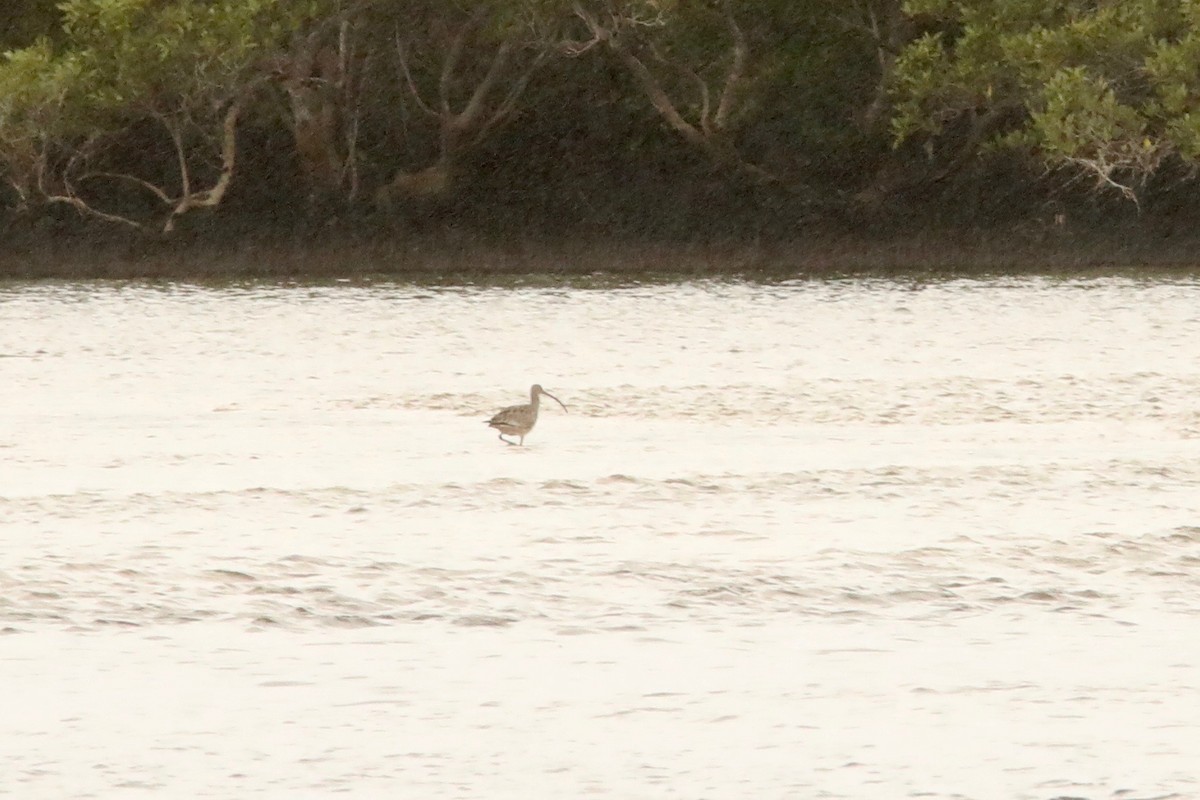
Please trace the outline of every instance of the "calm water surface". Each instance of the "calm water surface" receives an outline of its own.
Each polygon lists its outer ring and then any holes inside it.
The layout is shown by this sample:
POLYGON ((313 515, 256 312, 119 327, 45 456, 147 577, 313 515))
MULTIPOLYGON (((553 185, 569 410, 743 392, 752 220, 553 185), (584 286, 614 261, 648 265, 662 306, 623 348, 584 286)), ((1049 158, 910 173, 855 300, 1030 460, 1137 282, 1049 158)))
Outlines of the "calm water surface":
POLYGON ((719 282, 621 288, 242 287, 217 289, 93 284, 0 286, 0 795, 18 798, 161 797, 630 798, 1200 798, 1200 283, 1106 278, 969 280, 919 284, 864 280, 764 285, 719 282), (535 381, 568 403, 570 414, 549 403, 525 448, 506 447, 481 422, 500 406, 523 401, 535 381))

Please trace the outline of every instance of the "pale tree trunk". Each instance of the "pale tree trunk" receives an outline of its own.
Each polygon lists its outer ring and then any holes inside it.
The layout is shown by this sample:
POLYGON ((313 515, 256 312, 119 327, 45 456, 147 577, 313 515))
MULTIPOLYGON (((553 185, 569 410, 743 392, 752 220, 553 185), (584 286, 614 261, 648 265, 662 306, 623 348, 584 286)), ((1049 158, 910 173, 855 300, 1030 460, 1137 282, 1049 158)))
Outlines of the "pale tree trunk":
POLYGON ((163 228, 163 233, 170 233, 175 229, 176 221, 184 214, 196 208, 214 208, 222 202, 233 180, 237 157, 237 136, 238 124, 246 97, 243 96, 231 103, 224 116, 221 131, 221 169, 217 179, 210 188, 194 192, 191 187, 191 178, 185 153, 178 137, 176 138, 181 176, 183 184, 183 192, 176 202, 163 228))
POLYGON ((762 167, 743 158, 732 142, 734 118, 744 102, 747 87, 750 50, 748 39, 728 0, 719 0, 718 5, 729 39, 723 74, 714 79, 707 79, 682 61, 668 58, 646 40, 648 32, 665 24, 660 17, 641 18, 621 13, 619 5, 608 3, 604 14, 594 12, 582 2, 575 2, 572 7, 575 17, 583 23, 589 34, 589 40, 561 42, 560 50, 575 57, 599 45, 612 52, 628 72, 662 120, 687 143, 703 152, 715 163, 744 173, 761 182, 774 183, 778 178, 762 167), (691 97, 673 96, 664 77, 672 73, 682 75, 693 93, 691 97))
POLYGON ((216 148, 221 166, 218 175, 207 187, 196 187, 188 146, 185 141, 183 115, 155 114, 155 118, 162 124, 173 144, 178 172, 179 193, 175 194, 162 186, 131 174, 83 170, 97 141, 93 138, 79 145, 61 169, 51 171, 46 156, 39 159, 37 181, 39 193, 46 203, 68 205, 86 216, 148 232, 157 229, 166 235, 175 232, 180 217, 196 209, 217 207, 223 202, 234 178, 237 162, 237 136, 240 119, 246 105, 260 85, 260 81, 245 86, 234 99, 226 105, 218 128, 211 133, 211 144, 216 148), (81 195, 77 187, 81 183, 102 180, 129 183, 149 193, 166 212, 166 217, 160 224, 126 215, 99 209, 81 195))
POLYGON ((456 102, 454 89, 463 79, 463 61, 472 38, 487 21, 487 8, 481 7, 454 28, 440 64, 435 91, 422 90, 411 67, 408 49, 397 34, 396 41, 397 61, 409 96, 417 108, 437 125, 437 155, 432 163, 419 170, 398 172, 376 192, 376 202, 383 209, 394 209, 403 203, 435 201, 451 193, 461 179, 463 158, 513 114, 533 75, 544 61, 545 53, 539 52, 522 64, 515 64, 519 50, 517 30, 502 39, 491 53, 484 73, 477 78, 465 101, 456 102))
POLYGON ((866 133, 880 133, 886 125, 891 108, 889 95, 896 59, 913 34, 912 21, 905 15, 902 0, 855 0, 848 5, 846 14, 840 18, 847 27, 857 31, 869 40, 876 69, 875 83, 866 102, 856 116, 858 126, 866 133))
POLYGON ((277 74, 288 99, 295 152, 306 185, 309 211, 330 202, 353 202, 358 192, 357 146, 359 81, 364 70, 354 52, 350 17, 357 12, 358 7, 328 21, 297 41, 289 56, 280 59, 277 74))
POLYGON ((238 124, 249 96, 248 92, 228 105, 221 119, 220 131, 214 133, 215 143, 221 162, 221 171, 211 185, 201 188, 195 187, 181 120, 160 113, 155 117, 165 128, 174 146, 180 193, 175 194, 152 182, 127 173, 83 172, 79 169, 88 159, 94 139, 81 145, 54 179, 45 159, 41 161, 37 184, 43 200, 50 204, 69 205, 84 215, 138 230, 150 231, 156 228, 164 234, 172 234, 181 217, 195 209, 211 209, 221 204, 229 190, 238 158, 238 124), (149 220, 99 209, 79 193, 78 184, 99 180, 114 180, 134 185, 151 194, 168 213, 160 226, 149 220))

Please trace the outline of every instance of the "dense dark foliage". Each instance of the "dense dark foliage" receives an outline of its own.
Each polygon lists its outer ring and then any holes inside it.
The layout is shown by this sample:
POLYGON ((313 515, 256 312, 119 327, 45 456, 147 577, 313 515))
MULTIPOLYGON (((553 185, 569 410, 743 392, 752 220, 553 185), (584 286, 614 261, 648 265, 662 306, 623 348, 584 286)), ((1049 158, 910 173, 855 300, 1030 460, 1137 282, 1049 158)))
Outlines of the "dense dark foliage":
POLYGON ((199 232, 228 237, 347 230, 388 237, 458 229, 483 236, 588 234, 667 240, 771 240, 820 231, 1044 225, 1119 217, 1147 225, 1188 216, 1200 130, 1200 13, 1184 0, 1022 2, 1018 0, 178 0, 16 0, 0 9, 0 210, 8 237, 45 231, 110 229, 157 237, 199 232))

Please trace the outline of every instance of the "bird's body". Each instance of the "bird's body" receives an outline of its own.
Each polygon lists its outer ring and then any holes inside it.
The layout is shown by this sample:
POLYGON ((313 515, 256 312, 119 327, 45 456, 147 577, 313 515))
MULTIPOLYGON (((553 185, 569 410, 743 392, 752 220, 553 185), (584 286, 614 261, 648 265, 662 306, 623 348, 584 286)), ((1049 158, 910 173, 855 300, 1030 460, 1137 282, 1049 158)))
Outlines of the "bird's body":
POLYGON ((530 388, 530 403, 506 407, 497 412, 486 424, 499 431, 499 438, 507 444, 523 445, 523 440, 537 423, 540 396, 544 394, 557 402, 566 412, 567 408, 558 398, 545 391, 540 385, 536 384, 530 388), (519 437, 519 441, 514 443, 504 438, 506 434, 519 437))

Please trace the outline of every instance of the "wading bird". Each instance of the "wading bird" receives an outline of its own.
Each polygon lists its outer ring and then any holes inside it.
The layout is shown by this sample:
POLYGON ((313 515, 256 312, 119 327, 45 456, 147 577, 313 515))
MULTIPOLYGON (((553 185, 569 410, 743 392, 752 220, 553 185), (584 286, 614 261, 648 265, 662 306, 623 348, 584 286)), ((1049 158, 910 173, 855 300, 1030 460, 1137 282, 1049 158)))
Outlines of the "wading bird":
POLYGON ((554 400, 567 412, 567 407, 558 398, 546 391, 540 385, 536 384, 531 387, 529 403, 503 408, 485 423, 499 431, 499 438, 509 445, 523 445, 523 439, 533 428, 537 421, 540 396, 544 394, 554 400), (515 443, 505 439, 505 434, 519 437, 519 441, 515 443))

